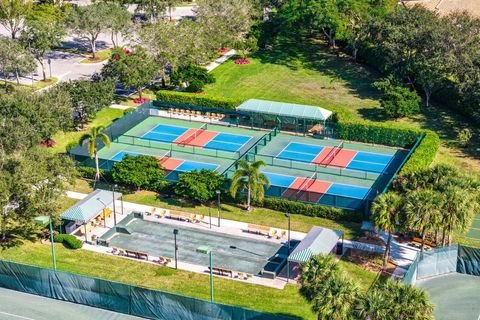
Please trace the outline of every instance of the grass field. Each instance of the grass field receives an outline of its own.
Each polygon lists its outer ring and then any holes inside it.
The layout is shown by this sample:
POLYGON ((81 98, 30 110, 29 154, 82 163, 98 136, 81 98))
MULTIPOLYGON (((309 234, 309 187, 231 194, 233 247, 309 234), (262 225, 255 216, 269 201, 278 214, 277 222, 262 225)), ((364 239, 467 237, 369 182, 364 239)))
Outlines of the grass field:
POLYGON ((109 49, 106 50, 98 51, 95 53, 95 59, 92 59, 91 54, 90 52, 89 55, 89 56, 81 60, 80 63, 87 64, 95 63, 99 63, 106 60, 110 58, 111 54, 111 50, 109 49))
POLYGON ((53 149, 56 152, 61 153, 65 152, 68 145, 73 142, 77 142, 84 133, 88 131, 88 128, 97 126, 102 125, 107 126, 115 120, 123 116, 123 110, 110 108, 104 108, 98 112, 94 120, 88 124, 88 126, 84 130, 78 131, 58 132, 52 137, 57 143, 53 149))
MULTIPOLYGON (((166 267, 148 264, 83 250, 69 250, 57 244, 55 249, 57 256, 57 265, 59 270, 108 279, 185 295, 209 300, 209 277, 206 275, 171 269, 166 267)), ((217 302, 232 304, 268 312, 286 314, 298 317, 302 319, 316 319, 309 307, 299 294, 297 285, 288 285, 282 290, 214 277, 215 297, 217 302)), ((0 252, 0 258, 45 267, 51 267, 51 258, 50 245, 28 242, 19 247, 6 249, 0 252)), ((376 279, 377 274, 364 270, 350 262, 340 261, 341 267, 354 278, 365 292, 376 279)))
POLYGON ((249 59, 253 62, 248 65, 236 65, 233 58, 223 64, 212 72, 216 79, 216 83, 204 87, 207 95, 241 99, 255 98, 286 102, 317 105, 334 111, 341 112, 357 117, 361 117, 364 110, 375 109, 379 106, 377 91, 371 87, 371 83, 376 79, 377 75, 362 67, 358 64, 352 63, 345 57, 339 57, 324 50, 322 44, 304 45, 293 43, 284 43, 272 52, 259 52, 249 59))

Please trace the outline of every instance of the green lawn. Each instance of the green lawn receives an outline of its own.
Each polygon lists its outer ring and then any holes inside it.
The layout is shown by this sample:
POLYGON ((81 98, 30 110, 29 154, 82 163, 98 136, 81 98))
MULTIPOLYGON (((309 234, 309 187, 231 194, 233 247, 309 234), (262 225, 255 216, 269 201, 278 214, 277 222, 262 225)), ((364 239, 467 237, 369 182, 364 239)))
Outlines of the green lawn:
POLYGON ((351 62, 348 57, 344 57, 329 53, 322 44, 314 44, 304 45, 293 43, 284 43, 272 51, 260 51, 249 59, 253 62, 248 65, 236 65, 233 58, 221 65, 212 72, 216 79, 216 83, 206 86, 205 90, 208 95, 242 99, 254 98, 296 103, 317 105, 335 111, 354 116, 358 118, 372 109, 377 109, 379 105, 378 98, 378 92, 371 87, 371 83, 377 78, 376 74, 369 71, 358 64, 351 62))
POLYGON ((95 59, 92 59, 91 53, 89 53, 89 56, 81 60, 80 63, 89 64, 95 63, 99 63, 106 60, 110 58, 111 54, 111 50, 110 49, 106 49, 106 50, 99 51, 95 53, 95 59))
MULTIPOLYGON (((55 249, 57 256, 57 265, 59 270, 133 284, 203 299, 209 299, 209 277, 205 275, 158 266, 83 250, 69 250, 58 244, 55 249)), ((236 305, 273 313, 278 313, 296 316, 302 319, 315 319, 309 307, 299 294, 297 286, 291 284, 282 290, 225 279, 215 277, 214 281, 215 291, 215 298, 217 302, 236 305)), ((50 245, 26 242, 23 246, 6 249, 0 252, 0 258, 45 267, 51 267, 50 245)), ((376 274, 361 269, 357 266, 340 260, 341 266, 358 281, 363 290, 367 290, 375 280, 376 274)))
MULTIPOLYGON (((13 86, 14 90, 25 90, 36 91, 47 87, 53 85, 57 82, 58 82, 58 78, 54 77, 50 77, 52 78, 47 78, 47 81, 39 80, 41 81, 34 81, 33 86, 33 88, 30 82, 30 84, 19 84, 18 85, 16 81, 7 81, 8 84, 13 86)), ((3 80, 0 84, 0 90, 2 90, 3 91, 5 83, 3 80)))
POLYGON ((93 127, 101 125, 107 126, 115 120, 123 116, 123 110, 110 108, 104 108, 98 112, 94 120, 88 124, 88 127, 84 130, 78 131, 58 132, 52 137, 57 143, 53 149, 55 152, 62 153, 66 152, 66 147, 72 142, 77 142, 82 135, 87 132, 89 127, 93 127))
MULTIPOLYGON (((252 211, 248 212, 237 206, 226 204, 222 204, 221 217, 227 219, 287 229, 287 222, 284 213, 264 208, 256 208, 252 211)), ((333 229, 344 230, 346 239, 354 239, 363 235, 361 228, 361 224, 350 222, 339 222, 323 218, 314 217, 310 217, 298 214, 292 214, 291 223, 292 230, 308 233, 312 226, 321 226, 333 229)), ((194 205, 190 203, 182 202, 174 198, 159 198, 155 193, 146 191, 140 191, 135 193, 124 193, 124 201, 147 205, 190 212, 208 215, 208 206, 194 205)), ((78 179, 76 185, 71 189, 78 192, 89 193, 93 191, 89 183, 84 180, 78 179)), ((212 210, 213 216, 216 216, 216 206, 212 210)), ((110 188, 110 186, 102 186, 105 188, 110 188)), ((96 186, 102 188, 101 184, 96 186)))

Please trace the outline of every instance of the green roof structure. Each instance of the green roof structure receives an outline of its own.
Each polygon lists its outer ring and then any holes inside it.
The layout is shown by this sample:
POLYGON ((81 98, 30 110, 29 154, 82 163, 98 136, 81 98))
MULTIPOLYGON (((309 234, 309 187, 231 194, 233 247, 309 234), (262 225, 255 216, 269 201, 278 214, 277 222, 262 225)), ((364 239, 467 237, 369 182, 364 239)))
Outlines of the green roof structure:
POLYGON ((305 119, 325 121, 332 115, 332 111, 327 110, 317 106, 305 105, 288 103, 254 99, 249 99, 236 108, 237 111, 240 111, 253 113, 268 114, 283 117, 288 117, 300 119, 305 119))
POLYGON ((340 237, 343 237, 343 232, 339 230, 335 230, 314 226, 305 237, 297 246, 288 257, 288 261, 292 262, 303 263, 307 262, 312 256, 320 254, 327 254, 331 252, 336 245, 340 237))
MULTIPOLYGON (((65 220, 74 221, 79 224, 84 224, 90 221, 97 216, 107 207, 112 204, 114 195, 112 191, 97 189, 86 197, 78 202, 73 206, 61 214, 61 219, 65 220)), ((115 191, 115 200, 119 199, 123 195, 120 193, 115 191)))

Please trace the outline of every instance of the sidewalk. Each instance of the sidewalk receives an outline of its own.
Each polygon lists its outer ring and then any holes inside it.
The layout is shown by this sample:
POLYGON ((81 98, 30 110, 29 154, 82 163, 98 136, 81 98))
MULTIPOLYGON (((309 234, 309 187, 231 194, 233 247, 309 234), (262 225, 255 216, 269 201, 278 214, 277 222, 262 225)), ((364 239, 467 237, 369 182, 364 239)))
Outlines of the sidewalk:
POLYGON ((210 72, 226 61, 232 57, 236 54, 236 51, 232 49, 221 57, 217 59, 208 65, 207 64, 206 69, 210 72))

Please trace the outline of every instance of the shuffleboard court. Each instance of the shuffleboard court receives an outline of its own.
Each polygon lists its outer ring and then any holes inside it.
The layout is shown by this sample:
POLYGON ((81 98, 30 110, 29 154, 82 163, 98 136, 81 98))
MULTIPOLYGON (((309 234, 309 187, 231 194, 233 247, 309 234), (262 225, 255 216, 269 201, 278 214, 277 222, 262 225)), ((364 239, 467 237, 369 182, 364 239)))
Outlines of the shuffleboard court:
POLYGON ((184 262, 204 266, 208 265, 208 256, 195 251, 198 247, 207 245, 213 248, 213 266, 254 274, 258 274, 271 258, 286 256, 287 247, 274 242, 237 236, 195 228, 148 221, 140 219, 133 219, 125 225, 130 234, 116 232, 111 238, 107 239, 110 247, 115 247, 148 253, 150 255, 174 258, 174 247, 173 230, 177 228, 178 260, 184 262))
POLYGON ((73 320, 124 320, 145 319, 142 318, 114 312, 107 310, 72 303, 39 296, 2 288, 0 288, 0 320, 62 320, 66 319, 73 320))

